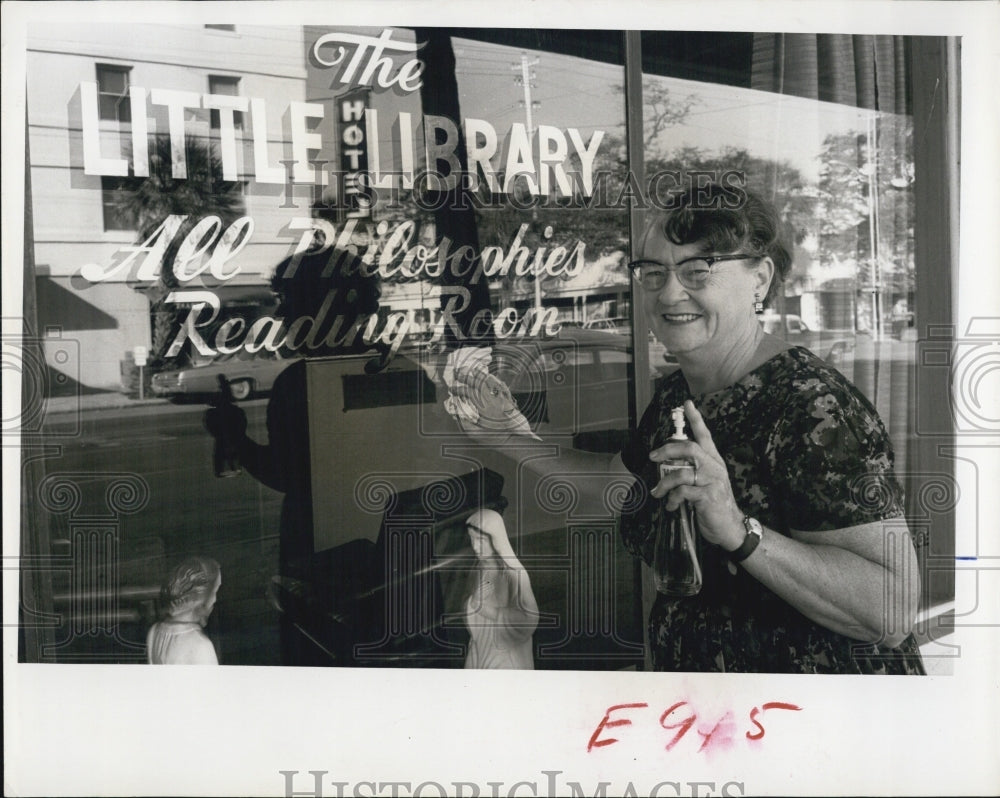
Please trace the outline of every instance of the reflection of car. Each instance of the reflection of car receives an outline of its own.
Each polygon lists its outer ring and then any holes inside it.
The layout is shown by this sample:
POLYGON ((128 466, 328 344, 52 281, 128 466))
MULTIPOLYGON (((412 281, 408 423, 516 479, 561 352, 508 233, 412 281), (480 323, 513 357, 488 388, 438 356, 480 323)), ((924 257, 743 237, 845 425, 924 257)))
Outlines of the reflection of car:
POLYGON ((362 358, 306 359, 305 374, 313 533, 317 553, 296 572, 273 582, 272 598, 302 634, 303 648, 321 664, 462 667, 469 571, 475 565, 464 521, 479 506, 502 508, 513 547, 527 570, 542 618, 534 635, 535 667, 584 669, 633 666, 642 658, 642 631, 633 611, 634 583, 633 559, 625 553, 615 527, 618 510, 607 490, 607 475, 575 474, 569 488, 557 466, 553 443, 559 440, 590 451, 618 452, 629 423, 629 368, 632 357, 629 337, 589 330, 565 329, 554 340, 500 340, 492 349, 491 371, 509 386, 523 413, 546 441, 528 443, 552 468, 525 469, 503 443, 478 442, 466 435, 444 406, 450 392, 444 380, 447 351, 425 349, 394 359, 384 372, 367 373, 362 358))
POLYGON ((162 371, 152 377, 151 384, 153 393, 158 396, 201 398, 219 392, 219 375, 224 376, 229 382, 234 400, 241 401, 255 395, 269 392, 276 377, 292 363, 294 359, 282 359, 270 354, 253 357, 241 353, 242 357, 236 355, 218 358, 206 364, 162 371))
POLYGON ((631 331, 631 324, 628 318, 601 318, 588 320, 584 325, 584 329, 603 331, 628 335, 631 331))
POLYGON ((629 422, 628 402, 629 398, 628 367, 633 357, 629 339, 623 336, 585 329, 567 328, 555 339, 498 344, 494 349, 492 370, 510 389, 522 412, 533 426, 542 423, 547 431, 576 433, 627 429, 629 422))
POLYGON ((834 365, 840 365, 854 348, 854 332, 849 330, 828 330, 818 331, 810 329, 797 314, 789 314, 765 313, 761 319, 765 333, 777 335, 790 343, 810 349, 813 353, 834 365), (784 328, 782 331, 782 319, 784 319, 784 328))
POLYGON ((586 321, 568 320, 563 320, 560 322, 563 328, 574 328, 615 333, 623 335, 627 335, 631 333, 631 323, 628 318, 620 317, 612 318, 593 318, 586 321))

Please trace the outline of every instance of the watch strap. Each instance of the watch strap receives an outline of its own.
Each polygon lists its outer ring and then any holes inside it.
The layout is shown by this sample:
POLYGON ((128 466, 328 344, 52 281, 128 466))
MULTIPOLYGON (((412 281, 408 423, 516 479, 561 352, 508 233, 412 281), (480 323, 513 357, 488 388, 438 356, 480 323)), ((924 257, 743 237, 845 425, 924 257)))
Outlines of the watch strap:
POLYGON ((739 563, 743 561, 753 553, 762 540, 762 528, 757 520, 744 515, 743 524, 746 531, 746 536, 739 548, 729 553, 729 558, 732 562, 739 563))

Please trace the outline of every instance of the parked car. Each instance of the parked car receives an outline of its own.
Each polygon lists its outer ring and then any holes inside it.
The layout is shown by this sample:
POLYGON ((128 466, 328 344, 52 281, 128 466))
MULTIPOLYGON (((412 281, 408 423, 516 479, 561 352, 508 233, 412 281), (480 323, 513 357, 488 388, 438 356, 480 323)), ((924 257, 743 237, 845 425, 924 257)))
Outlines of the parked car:
POLYGON ((572 320, 562 320, 560 323, 563 328, 573 328, 609 332, 624 335, 630 334, 631 330, 631 323, 630 319, 623 317, 615 317, 611 318, 593 318, 586 321, 572 320))
POLYGON ((611 318, 590 319, 584 325, 584 329, 603 331, 624 335, 630 334, 631 330, 631 324, 630 319, 622 317, 615 317, 611 318))
POLYGON ((531 424, 544 423, 549 431, 576 433, 599 430, 626 430, 629 423, 629 381, 628 367, 632 360, 632 350, 629 339, 620 335, 586 329, 566 328, 555 339, 498 344, 493 351, 493 371, 510 389, 522 412, 531 424))
POLYGON ((792 344, 802 346, 809 349, 815 354, 835 366, 841 366, 854 348, 854 331, 841 329, 819 331, 810 329, 798 314, 789 314, 765 313, 761 319, 765 333, 777 335, 792 344))
POLYGON ((219 377, 223 376, 228 380, 234 401, 243 401, 253 396, 269 393, 276 377, 297 358, 282 358, 270 353, 260 353, 255 357, 242 352, 237 355, 223 356, 204 364, 160 371, 152 376, 151 385, 154 395, 179 399, 202 399, 219 392, 219 377))

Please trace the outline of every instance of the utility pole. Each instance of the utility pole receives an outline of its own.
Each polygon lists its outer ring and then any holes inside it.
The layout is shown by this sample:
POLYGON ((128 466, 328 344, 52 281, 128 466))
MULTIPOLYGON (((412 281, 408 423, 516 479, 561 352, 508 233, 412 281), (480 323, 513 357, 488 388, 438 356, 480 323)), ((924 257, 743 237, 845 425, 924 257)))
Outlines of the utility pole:
POLYGON ((533 82, 537 74, 532 71, 532 67, 539 65, 539 58, 529 61, 527 53, 522 53, 521 58, 520 65, 513 65, 512 69, 519 69, 521 74, 515 81, 522 85, 524 93, 524 98, 523 102, 526 113, 526 121, 527 133, 530 139, 534 133, 533 112, 532 114, 534 104, 531 97, 531 88, 538 88, 533 82))
MULTIPOLYGON (((534 129, 533 114, 533 108, 539 105, 531 100, 531 89, 536 87, 533 81, 537 75, 531 69, 539 64, 539 59, 529 60, 527 53, 522 52, 520 63, 512 65, 512 69, 521 73, 514 81, 523 86, 524 96, 523 103, 526 115, 526 129, 528 140, 533 144, 534 129)), ((537 273, 534 277, 535 308, 540 311, 542 307, 541 288, 542 275, 537 273)), ((537 206, 532 204, 532 231, 537 227, 537 206)))

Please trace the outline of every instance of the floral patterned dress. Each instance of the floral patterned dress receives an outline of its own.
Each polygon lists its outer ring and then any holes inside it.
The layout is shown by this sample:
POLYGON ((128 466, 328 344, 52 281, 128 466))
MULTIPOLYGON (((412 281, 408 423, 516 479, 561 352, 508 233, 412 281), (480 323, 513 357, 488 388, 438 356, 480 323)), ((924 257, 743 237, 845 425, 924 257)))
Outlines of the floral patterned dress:
MULTIPOLYGON (((804 348, 794 347, 773 357, 733 385, 716 392, 692 396, 680 371, 659 380, 656 391, 621 459, 639 479, 622 516, 620 528, 626 548, 651 563, 656 529, 663 523, 663 502, 647 495, 658 477, 648 452, 664 444, 673 430, 669 411, 690 397, 702 415, 727 466, 735 498, 742 511, 778 533, 836 529, 888 519, 899 519, 902 534, 903 493, 893 473, 893 454, 889 438, 873 406, 845 377, 804 348)), ((675 600, 658 594, 648 621, 655 670, 702 672, 841 673, 924 674, 923 666, 912 634, 896 650, 855 640, 817 625, 740 568, 732 567, 722 550, 701 538, 698 543, 704 583, 699 595, 675 600)), ((893 522, 888 520, 886 534, 892 534, 893 522)))

